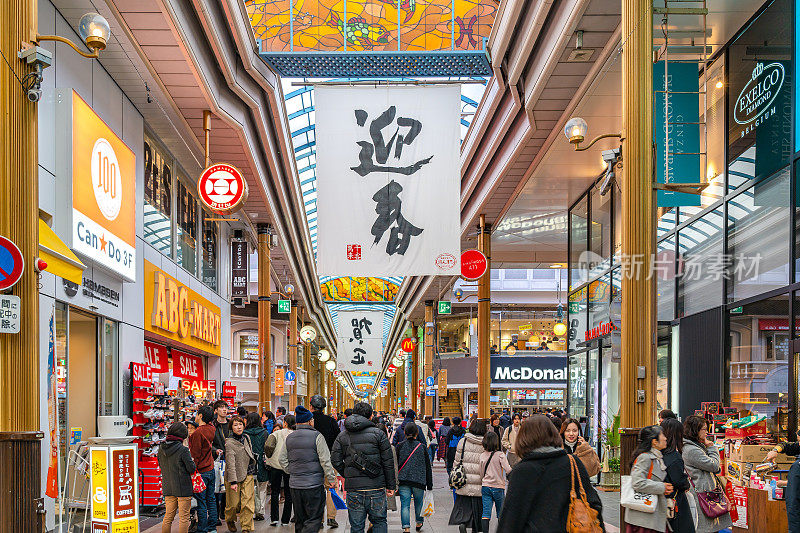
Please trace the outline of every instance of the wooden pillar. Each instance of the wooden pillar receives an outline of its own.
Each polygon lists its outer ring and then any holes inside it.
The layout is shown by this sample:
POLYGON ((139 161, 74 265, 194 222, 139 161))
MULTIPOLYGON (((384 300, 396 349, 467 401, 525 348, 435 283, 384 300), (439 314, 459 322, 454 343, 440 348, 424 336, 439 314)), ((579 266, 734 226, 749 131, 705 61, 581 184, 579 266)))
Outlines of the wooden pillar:
POLYGON ((40 347, 39 342, 40 328, 49 328, 48 321, 40 320, 38 278, 34 269, 39 252, 38 233, 39 204, 38 185, 38 142, 37 103, 29 102, 19 81, 33 72, 33 68, 18 58, 17 54, 25 43, 31 44, 37 37, 37 0, 4 0, 0 5, 0 48, 5 59, 0 68, 0 206, 0 234, 14 242, 22 254, 25 267, 21 279, 11 290, 9 294, 20 298, 20 332, 15 334, 3 334, 0 338, 0 463, 2 470, 0 485, 0 531, 42 531, 43 516, 36 511, 39 504, 44 509, 41 491, 41 467, 40 397, 47 399, 39 384, 40 347))
POLYGON ((491 225, 485 221, 485 215, 481 214, 478 229, 478 248, 487 258, 487 271, 478 281, 478 315, 477 319, 478 343, 478 416, 482 418, 489 418, 490 388, 490 320, 491 294, 490 290, 491 250, 491 225))
POLYGON ((621 426, 639 428, 655 422, 655 277, 650 275, 655 244, 655 204, 653 188, 652 139, 652 26, 649 22, 652 0, 622 0, 622 33, 625 37, 622 56, 622 70, 624 165, 621 189, 622 193, 622 277, 621 281, 622 301, 621 334, 622 345, 621 364, 621 426), (645 379, 638 379, 638 367, 645 367, 645 379), (644 402, 638 401, 638 391, 644 391, 644 402))
POLYGON ((297 392, 298 386, 297 366, 298 348, 298 330, 297 326, 298 318, 298 310, 296 301, 292 301, 290 314, 289 341, 289 365, 290 369, 295 375, 294 385, 291 386, 290 401, 292 410, 296 409, 298 402, 298 396, 297 392))
POLYGON ((316 393, 314 385, 312 382, 314 375, 312 368, 311 351, 311 344, 307 342, 303 344, 303 368, 306 373, 306 407, 310 409, 310 398, 316 393))
POLYGON ((271 224, 258 224, 257 228, 258 234, 258 320, 259 342, 259 411, 272 410, 272 373, 270 323, 271 323, 270 280, 271 263, 269 242, 272 229, 271 224))
POLYGON ((434 323, 434 302, 428 299, 425 303, 424 351, 424 366, 423 379, 426 385, 426 391, 424 397, 424 414, 428 416, 434 416, 434 404, 435 396, 427 396, 427 380, 429 376, 433 376, 434 338, 435 329, 433 325, 434 323))
MULTIPOLYGON (((419 413, 418 400, 418 369, 419 359, 420 343, 415 341, 414 350, 412 351, 411 374, 411 382, 409 394, 411 402, 411 407, 415 412, 419 413)), ((417 329, 413 323, 412 325, 412 334, 416 341, 418 340, 417 329)))

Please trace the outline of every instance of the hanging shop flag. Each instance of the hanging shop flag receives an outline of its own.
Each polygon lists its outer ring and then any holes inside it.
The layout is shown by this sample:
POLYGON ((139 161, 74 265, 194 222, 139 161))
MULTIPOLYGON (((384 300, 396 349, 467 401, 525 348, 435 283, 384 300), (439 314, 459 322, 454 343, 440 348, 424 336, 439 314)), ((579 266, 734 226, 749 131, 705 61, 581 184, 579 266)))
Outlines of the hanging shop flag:
POLYGON ((166 346, 154 343, 148 341, 144 341, 145 357, 145 361, 150 368, 153 374, 165 373, 169 371, 168 355, 166 346))
POLYGON ((55 349, 55 335, 54 314, 55 310, 54 307, 51 311, 49 326, 49 349, 47 378, 48 390, 47 394, 48 406, 48 420, 50 435, 50 454, 45 494, 51 498, 57 498, 59 495, 58 478, 58 452, 59 448, 58 411, 56 403, 57 393, 57 375, 55 349))
MULTIPOLYGON (((699 110, 700 103, 698 69, 697 64, 659 61, 653 67, 654 105, 655 112, 654 127, 654 135, 656 146, 656 178, 658 183, 699 183, 701 179, 700 137, 699 110)), ((700 206, 701 195, 659 190, 657 196, 657 206, 700 206)))
POLYGON ((383 349, 383 312, 369 311, 339 311, 338 319, 337 369, 341 371, 362 371, 379 370, 383 349))
POLYGON ((339 276, 457 275, 460 271, 460 181, 459 164, 460 90, 458 86, 418 87, 348 87, 318 86, 316 90, 318 249, 317 258, 319 275, 339 276))
POLYGON ((231 241, 231 273, 232 277, 231 290, 231 297, 248 298, 248 246, 246 241, 231 241))
POLYGON ((277 396, 283 396, 285 391, 284 389, 285 381, 285 369, 282 367, 276 367, 275 370, 275 384, 274 382, 275 394, 277 396))
POLYGON ((204 374, 203 363, 201 358, 174 349, 171 351, 173 360, 173 375, 179 378, 193 380, 204 380, 204 374))

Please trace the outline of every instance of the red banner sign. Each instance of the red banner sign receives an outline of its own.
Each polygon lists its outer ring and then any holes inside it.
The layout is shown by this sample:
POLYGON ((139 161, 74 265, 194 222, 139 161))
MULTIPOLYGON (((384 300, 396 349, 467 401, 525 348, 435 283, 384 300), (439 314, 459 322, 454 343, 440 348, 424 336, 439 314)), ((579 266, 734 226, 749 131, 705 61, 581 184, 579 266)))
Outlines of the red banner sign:
POLYGON ((168 355, 166 346, 146 341, 144 342, 145 356, 145 360, 147 364, 151 369, 154 374, 167 373, 169 369, 168 355))
POLYGON ((146 364, 131 362, 131 372, 133 384, 134 387, 148 387, 152 386, 152 372, 150 367, 146 364))
POLYGON ((401 345, 401 349, 405 352, 410 353, 414 351, 415 341, 413 338, 409 337, 404 339, 403 338, 401 345))
POLYGON ((488 268, 488 261, 486 257, 480 250, 473 249, 462 251, 461 260, 461 274, 463 278, 470 281, 474 281, 480 279, 486 272, 488 268))
POLYGON ((231 384, 232 383, 228 381, 224 381, 222 387, 222 397, 227 398, 232 398, 236 396, 237 390, 236 386, 231 384))
POLYGON ((204 380, 204 373, 202 358, 172 349, 173 371, 173 375, 182 379, 199 380, 204 380))
POLYGON ((135 456, 135 450, 131 448, 112 449, 112 463, 111 467, 113 487, 112 513, 112 521, 136 517, 138 504, 137 497, 137 466, 135 456))
POLYGON ((187 391, 204 393, 209 392, 216 393, 216 380, 202 380, 182 379, 181 384, 182 388, 187 391))

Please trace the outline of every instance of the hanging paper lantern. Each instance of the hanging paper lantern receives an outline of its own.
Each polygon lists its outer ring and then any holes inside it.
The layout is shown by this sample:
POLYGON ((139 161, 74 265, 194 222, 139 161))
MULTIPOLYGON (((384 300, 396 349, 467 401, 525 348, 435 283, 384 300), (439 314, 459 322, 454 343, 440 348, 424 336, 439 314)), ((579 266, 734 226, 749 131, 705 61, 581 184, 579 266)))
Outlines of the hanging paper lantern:
POLYGON ((336 367, 336 365, 335 361, 331 360, 327 360, 327 361, 325 364, 325 368, 330 371, 333 371, 336 367))
POLYGON ((560 336, 564 335, 567 331, 567 327, 564 323, 560 322, 559 322, 554 325, 553 330, 554 334, 558 336, 560 336))
POLYGON ((325 349, 321 349, 318 353, 318 357, 321 362, 325 362, 329 360, 330 358, 330 353, 329 351, 325 349))

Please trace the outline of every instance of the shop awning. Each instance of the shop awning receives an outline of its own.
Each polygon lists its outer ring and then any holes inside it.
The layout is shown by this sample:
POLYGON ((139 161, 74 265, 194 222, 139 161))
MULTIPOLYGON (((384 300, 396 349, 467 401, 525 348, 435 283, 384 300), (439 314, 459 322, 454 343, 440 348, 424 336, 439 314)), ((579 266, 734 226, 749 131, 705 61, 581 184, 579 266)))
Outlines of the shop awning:
POLYGON ((40 258, 47 263, 46 271, 70 281, 79 285, 82 285, 82 272, 86 267, 70 249, 55 233, 47 224, 44 220, 39 219, 39 242, 40 258))

